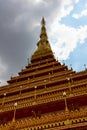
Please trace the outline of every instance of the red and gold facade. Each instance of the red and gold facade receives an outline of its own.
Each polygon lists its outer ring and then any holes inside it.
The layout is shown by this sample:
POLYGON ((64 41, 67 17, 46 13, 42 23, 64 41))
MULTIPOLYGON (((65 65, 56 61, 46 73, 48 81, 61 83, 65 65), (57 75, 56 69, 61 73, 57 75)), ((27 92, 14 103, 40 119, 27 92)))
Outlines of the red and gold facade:
POLYGON ((73 69, 68 69, 68 68, 65 64, 61 64, 60 62, 56 60, 51 49, 48 39, 45 26, 45 21, 43 17, 42 20, 42 24, 40 36, 40 39, 37 44, 37 49, 31 57, 31 63, 28 64, 25 68, 20 71, 16 77, 10 77, 12 78, 8 81, 8 85, 0 87, 0 130, 41 130, 45 129, 56 130, 87 130, 87 70, 85 69, 84 71, 78 72, 73 71, 73 69))

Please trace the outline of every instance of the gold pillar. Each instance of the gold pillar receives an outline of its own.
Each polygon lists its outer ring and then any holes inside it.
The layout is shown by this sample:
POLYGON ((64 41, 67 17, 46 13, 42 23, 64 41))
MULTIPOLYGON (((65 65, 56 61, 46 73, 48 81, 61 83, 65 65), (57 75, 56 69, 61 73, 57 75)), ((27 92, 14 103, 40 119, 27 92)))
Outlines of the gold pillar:
POLYGON ((69 115, 69 111, 67 103, 67 95, 65 91, 63 93, 65 104, 65 115, 66 117, 65 124, 68 125, 70 124, 69 115))
POLYGON ((36 92, 37 86, 33 87, 35 88, 35 95, 34 96, 36 101, 36 92))
POLYGON ((15 122, 15 118, 16 112, 17 102, 15 102, 14 105, 14 111, 13 120, 11 121, 15 122))
POLYGON ((70 82, 70 78, 67 78, 68 82, 68 86, 71 94, 71 89, 70 82))
POLYGON ((21 87, 20 85, 20 97, 21 95, 22 85, 21 87))
POLYGON ((45 86, 44 90, 45 89, 44 93, 45 91, 46 93, 46 80, 44 80, 45 86))
POLYGON ((3 101, 2 102, 2 106, 3 106, 5 101, 6 93, 4 93, 3 101))
POLYGON ((70 96, 73 96, 71 88, 71 78, 67 78, 68 82, 68 84, 70 96))
POLYGON ((66 96, 67 96, 65 91, 64 90, 63 94, 65 102, 65 111, 70 111, 68 109, 66 96))

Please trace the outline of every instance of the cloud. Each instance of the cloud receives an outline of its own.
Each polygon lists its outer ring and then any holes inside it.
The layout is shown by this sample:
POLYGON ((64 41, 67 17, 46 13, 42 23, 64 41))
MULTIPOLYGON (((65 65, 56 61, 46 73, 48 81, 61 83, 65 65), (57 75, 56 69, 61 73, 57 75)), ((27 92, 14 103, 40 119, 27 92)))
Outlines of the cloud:
POLYGON ((3 61, 2 60, 0 56, 0 85, 5 84, 6 83, 6 79, 5 78, 7 77, 3 76, 6 74, 8 68, 7 64, 3 61))
POLYGON ((82 17, 87 16, 87 9, 83 10, 77 14, 77 13, 72 15, 73 18, 78 19, 82 17))
POLYGON ((1 71, 0 75, 1 77, 1 73, 3 73, 7 70, 7 66, 5 64, 0 57, 0 73, 1 71))
MULTIPOLYGON (((67 2, 63 1, 60 11, 60 12, 57 13, 55 17, 56 17, 53 22, 54 23, 50 24, 50 28, 51 26, 49 33, 49 37, 52 48, 55 53, 55 56, 59 58, 60 60, 64 60, 68 59, 70 55, 78 45, 78 44, 83 43, 84 43, 87 37, 87 25, 79 26, 78 28, 66 26, 66 25, 61 23, 61 19, 67 16, 68 14, 69 16, 71 12, 74 8, 74 4, 77 2, 80 2, 78 1, 71 1, 67 2)), ((81 13, 84 14, 85 14, 86 11, 85 10, 81 13)))
POLYGON ((64 18, 67 16, 69 16, 74 9, 74 5, 80 1, 78 0, 54 0, 56 1, 50 0, 23 0, 0 0, 0 56, 3 61, 1 59, 0 64, 0 65, 3 71, 1 73, 0 78, 3 83, 6 79, 7 81, 13 72, 13 76, 17 75, 17 73, 22 70, 21 69, 22 67, 27 65, 27 58, 30 57, 36 48, 36 45, 39 38, 40 30, 40 21, 43 16, 46 18, 47 22, 47 30, 48 36, 54 52, 55 52, 56 56, 57 57, 61 59, 65 59, 69 58, 70 53, 77 47, 78 42, 83 43, 86 38, 87 34, 86 30, 87 28, 86 26, 82 26, 76 29, 73 27, 69 27, 61 23, 62 18, 64 18))
POLYGON ((81 43, 85 43, 84 42, 87 37, 87 27, 86 25, 82 27, 76 29, 72 27, 69 27, 59 23, 56 23, 56 21, 55 21, 55 25, 51 25, 54 27, 55 27, 57 28, 52 28, 50 34, 50 39, 53 37, 54 38, 56 42, 54 44, 52 40, 49 42, 53 43, 51 44, 54 52, 55 52, 56 57, 57 57, 62 60, 67 60, 65 59, 69 58, 70 53, 76 48, 79 42, 81 43))
POLYGON ((8 80, 12 73, 14 77, 18 72, 22 70, 20 69, 27 65, 27 58, 31 56, 34 51, 36 47, 36 44, 39 38, 40 28, 40 21, 42 16, 48 17, 49 20, 51 15, 52 16, 55 12, 55 9, 59 10, 60 7, 57 6, 61 4, 60 0, 55 0, 55 2, 52 1, 54 0, 50 0, 50 2, 48 2, 49 0, 42 1, 38 0, 34 1, 28 0, 4 0, 2 1, 0 0, 0 56, 3 61, 0 66, 7 67, 5 71, 4 68, 0 68, 4 71, 4 74, 1 70, 1 75, 0 79, 2 82, 2 84, 4 80, 8 80), (56 5, 55 3, 56 1, 56 5))

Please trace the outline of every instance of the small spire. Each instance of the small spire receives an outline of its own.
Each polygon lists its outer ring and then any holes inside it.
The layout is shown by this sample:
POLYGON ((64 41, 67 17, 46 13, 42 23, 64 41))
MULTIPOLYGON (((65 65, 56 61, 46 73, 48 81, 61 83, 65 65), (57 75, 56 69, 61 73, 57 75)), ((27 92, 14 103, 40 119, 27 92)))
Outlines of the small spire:
POLYGON ((40 39, 44 42, 48 41, 48 39, 45 26, 46 23, 44 17, 43 17, 41 21, 42 28, 41 26, 41 28, 40 39))
POLYGON ((42 26, 45 26, 46 23, 44 17, 43 17, 41 21, 42 26))

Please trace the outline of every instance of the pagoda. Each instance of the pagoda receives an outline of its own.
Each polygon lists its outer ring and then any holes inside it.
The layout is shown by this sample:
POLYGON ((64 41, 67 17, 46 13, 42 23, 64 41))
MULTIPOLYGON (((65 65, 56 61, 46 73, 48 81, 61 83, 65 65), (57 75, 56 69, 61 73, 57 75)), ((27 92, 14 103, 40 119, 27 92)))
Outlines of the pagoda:
POLYGON ((0 87, 0 130, 54 130, 87 130, 87 69, 83 70, 84 71, 78 72, 74 71, 71 67, 70 70, 63 62, 63 64, 58 61, 55 57, 53 52, 52 51, 48 38, 45 25, 46 23, 44 18, 42 18, 41 25, 40 39, 37 43, 37 48, 34 53, 31 57, 31 62, 23 69, 18 73, 18 76, 13 77, 9 80, 7 85, 3 86, 0 87))

